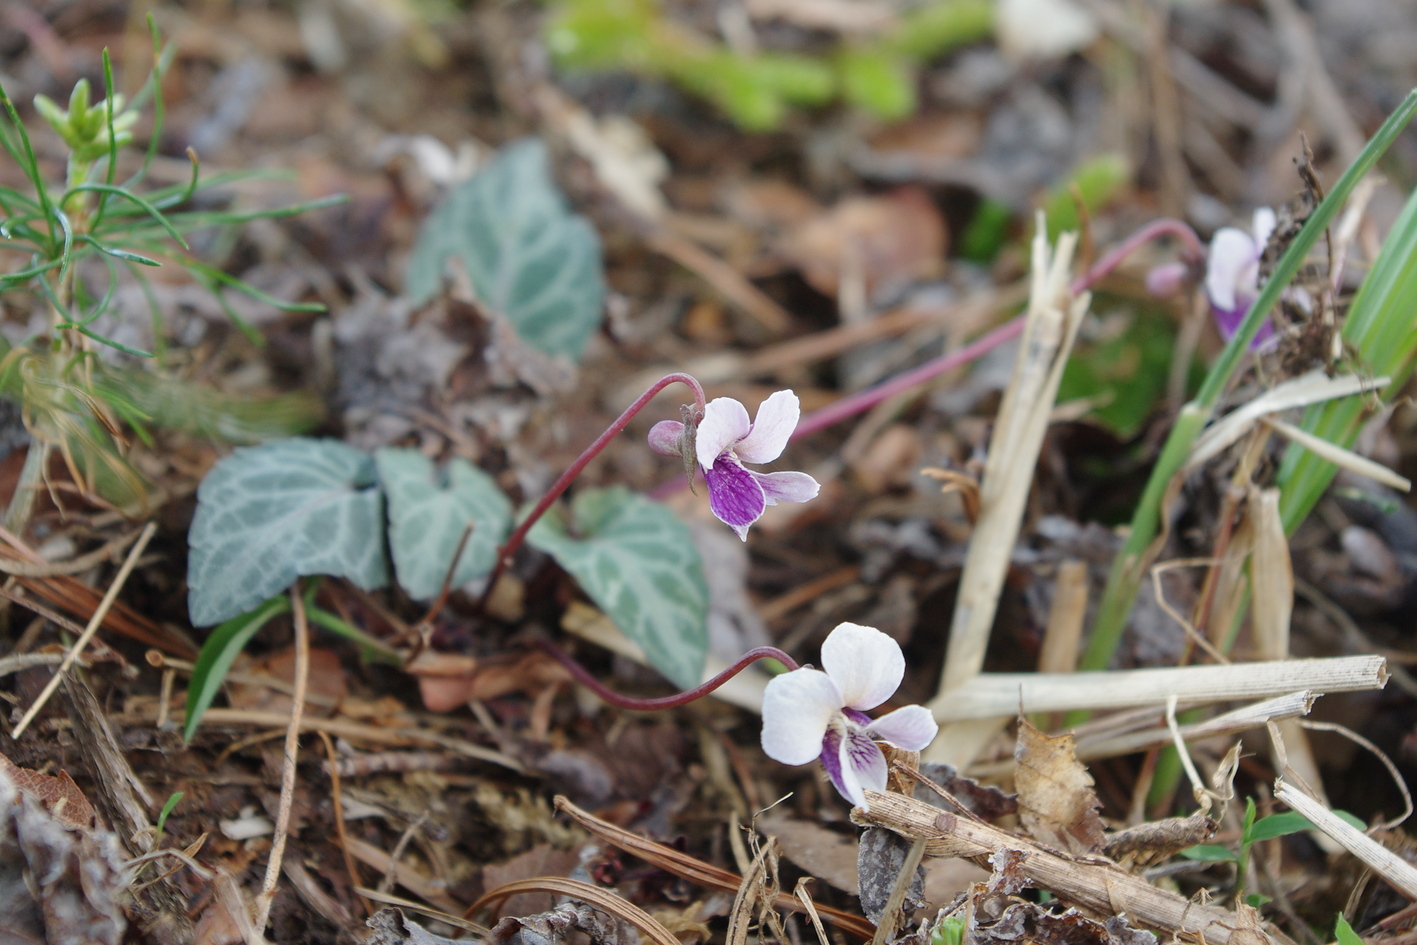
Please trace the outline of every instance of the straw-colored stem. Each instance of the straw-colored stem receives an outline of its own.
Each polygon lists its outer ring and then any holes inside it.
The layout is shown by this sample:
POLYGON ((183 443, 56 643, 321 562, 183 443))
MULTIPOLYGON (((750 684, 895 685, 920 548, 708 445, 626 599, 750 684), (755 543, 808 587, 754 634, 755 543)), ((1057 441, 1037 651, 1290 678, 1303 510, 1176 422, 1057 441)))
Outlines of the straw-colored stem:
POLYGON ((294 690, 284 746, 280 798, 272 846, 261 891, 255 901, 256 915, 253 925, 258 933, 264 934, 280 875, 281 865, 288 836, 296 782, 299 738, 308 682, 310 656, 308 624, 299 580, 290 590, 294 632, 294 690))
POLYGON ((1277 780, 1274 792, 1275 798, 1306 818, 1317 828, 1370 867, 1379 877, 1411 899, 1417 900, 1417 869, 1377 842, 1336 815, 1326 807, 1283 780, 1277 780))
POLYGON ((16 726, 11 737, 17 741, 63 680, 64 675, 90 642, 115 601, 118 594, 156 530, 156 523, 149 523, 142 532, 78 640, 73 644, 39 696, 29 708, 16 726))
POLYGON ((953 691, 948 699, 931 704, 938 722, 1013 716, 1018 713, 1111 709, 1147 705, 1164 705, 1171 696, 1192 704, 1261 699, 1305 689, 1325 693, 1383 688, 1387 680, 1386 661, 1382 656, 1357 656, 1321 659, 1307 659, 1221 665, 1150 668, 1120 671, 1096 671, 1065 674, 994 673, 981 675, 953 691))

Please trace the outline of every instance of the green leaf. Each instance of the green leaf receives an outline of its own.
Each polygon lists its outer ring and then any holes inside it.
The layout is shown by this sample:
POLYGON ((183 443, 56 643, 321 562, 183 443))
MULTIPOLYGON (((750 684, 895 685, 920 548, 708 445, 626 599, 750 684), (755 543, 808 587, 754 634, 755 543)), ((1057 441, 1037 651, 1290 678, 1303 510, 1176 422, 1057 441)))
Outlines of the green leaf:
POLYGON ((1245 842, 1249 844, 1273 839, 1308 830, 1316 829, 1309 820, 1297 812, 1290 811, 1264 817, 1257 820, 1245 831, 1245 842))
POLYGON ((1344 916, 1340 913, 1337 918, 1334 933, 1337 945, 1365 945, 1364 941, 1352 928, 1344 916))
POLYGON ((1245 896, 1245 901, 1247 905, 1257 909, 1272 901, 1274 898, 1260 893, 1250 893, 1245 896))
POLYGON ((1114 431, 1119 437, 1129 438, 1140 430, 1165 394, 1176 334, 1175 322, 1160 307, 1138 306, 1134 312, 1118 312, 1104 319, 1097 330, 1081 336, 1065 367, 1057 397, 1058 403, 1092 397, 1098 402, 1088 416, 1114 431))
MULTIPOLYGON (((1417 191, 1413 192, 1388 236, 1353 301, 1343 325, 1343 340, 1357 351, 1362 372, 1371 376, 1390 376, 1393 382, 1381 391, 1382 401, 1387 402, 1402 388, 1417 359, 1417 325, 1411 315, 1417 308, 1417 207, 1417 191)), ((1336 474, 1337 467, 1297 444, 1290 444, 1278 473, 1281 494, 1281 513, 1287 533, 1292 533, 1309 513, 1336 474)), ((1349 397, 1310 407, 1303 418, 1302 429, 1345 447, 1352 445, 1370 412, 1371 397, 1349 397)))
POLYGON ((708 645, 707 624, 708 594, 701 561, 688 527, 665 507, 622 487, 580 492, 572 503, 569 525, 561 508, 553 508, 529 530, 528 543, 547 553, 580 582, 582 588, 631 640, 643 649, 651 664, 676 684, 686 689, 700 683, 708 645))
POLYGON ((429 600, 438 594, 467 524, 474 528, 453 576, 454 587, 489 573, 496 561, 497 550, 509 530, 513 508, 491 476, 461 458, 454 458, 439 476, 430 460, 416 450, 387 448, 376 452, 375 459, 388 501, 389 537, 398 582, 415 600, 429 600))
POLYGON ((1181 857, 1191 860, 1205 862, 1238 862, 1238 856, 1231 850, 1223 846, 1207 844, 1202 844, 1183 849, 1178 853, 1181 857))
POLYGON ((383 496, 378 487, 372 458, 335 441, 293 438, 238 450, 215 465, 199 487, 197 508, 189 534, 189 608, 194 625, 209 625, 239 615, 290 585, 300 575, 325 574, 347 578, 366 590, 387 584, 388 568, 383 549, 383 496))
POLYGON ((547 151, 540 139, 526 139, 507 146, 494 161, 452 192, 425 222, 408 264, 407 291, 415 302, 425 302, 439 290, 449 257, 460 259, 480 300, 510 320, 523 340, 546 353, 578 359, 600 322, 604 293, 599 237, 586 219, 571 212, 550 175, 547 151))
POLYGON ((271 619, 290 610, 290 602, 286 596, 282 595, 266 601, 254 610, 230 619, 216 627, 203 645, 194 666, 189 685, 184 725, 184 741, 190 741, 235 659, 252 637, 271 619))
POLYGON ((911 114, 917 106, 915 70, 911 63, 898 54, 882 49, 849 49, 840 55, 839 64, 843 94, 847 102, 886 120, 901 119, 911 114))
POLYGON ((168 798, 160 812, 156 825, 156 830, 160 835, 163 831, 166 820, 184 796, 186 792, 175 792, 168 798))

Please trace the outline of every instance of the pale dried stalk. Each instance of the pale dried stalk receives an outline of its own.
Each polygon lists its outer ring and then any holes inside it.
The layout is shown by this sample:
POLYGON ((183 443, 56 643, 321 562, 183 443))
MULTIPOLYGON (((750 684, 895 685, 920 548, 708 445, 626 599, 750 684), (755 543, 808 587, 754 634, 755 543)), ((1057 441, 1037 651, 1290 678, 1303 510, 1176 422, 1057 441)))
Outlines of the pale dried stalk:
POLYGON ((981 675, 932 705, 937 719, 943 722, 1013 716, 1019 713, 1109 709, 1146 705, 1164 705, 1173 695, 1183 703, 1201 704, 1266 698, 1305 689, 1326 693, 1383 688, 1387 680, 1386 659, 1378 655, 1219 665, 1149 668, 1119 671, 1098 671, 1063 674, 994 673, 981 675))
MULTIPOLYGON (((1252 608, 1252 633, 1260 659, 1287 659, 1290 654, 1290 627, 1294 595, 1294 578, 1288 542, 1279 509, 1280 489, 1274 488, 1261 490, 1251 487, 1247 513, 1254 520, 1255 540, 1250 569, 1253 581, 1252 608)), ((1303 783, 1309 785, 1323 804, 1328 803, 1322 784, 1322 777, 1306 731, 1292 718, 1277 723, 1287 754, 1287 762, 1303 783)), ((1273 757, 1277 772, 1284 772, 1276 749, 1273 757)))
POLYGON ((83 633, 70 649, 40 694, 15 727, 11 737, 17 741, 63 680, 64 675, 90 642, 115 602, 118 594, 156 530, 156 523, 150 522, 143 530, 89 621, 83 633))
MULTIPOLYGON (((1124 911, 1134 923, 1172 935, 1194 942, 1203 941, 1208 945, 1225 945, 1243 939, 1250 945, 1265 941, 1264 934, 1251 929, 1236 935, 1241 922, 1236 914, 1215 906, 1193 902, 1177 894, 1163 890, 1099 857, 1076 858, 1045 848, 1024 837, 901 795, 866 791, 870 811, 854 808, 852 818, 857 823, 884 827, 911 840, 925 840, 925 855, 970 858, 988 857, 1003 849, 1023 852, 1022 869, 1030 884, 1049 891, 1064 901, 1106 916, 1124 911)), ((1271 939, 1283 941, 1280 936, 1270 935, 1271 939)))
POLYGON ((1050 607, 1038 664, 1039 673, 1063 673, 1073 671, 1076 667, 1088 596, 1087 564, 1072 558, 1060 563, 1056 574, 1054 598, 1050 607))
POLYGON ((1072 297, 1068 274, 1077 237, 1074 232, 1061 235, 1052 253, 1047 242, 1045 222, 1040 214, 1032 249, 1030 305, 1012 377, 1000 407, 980 486, 980 514, 970 541, 963 570, 936 704, 955 701, 949 691, 975 678, 980 672, 1000 593, 1020 528, 1025 504, 1062 372, 1091 296, 1072 297))
POLYGON ((1379 390, 1391 380, 1386 377, 1373 379, 1350 374, 1330 378, 1321 370, 1315 370, 1277 385, 1211 424, 1195 442, 1185 468, 1188 472, 1199 467, 1238 440, 1266 415, 1343 397, 1379 390))
POLYGON ((1334 814, 1326 807, 1281 779, 1275 783, 1274 797, 1305 817, 1318 829, 1366 864, 1385 881, 1410 899, 1417 900, 1417 869, 1371 838, 1334 814))
MULTIPOLYGON (((1292 719, 1308 714, 1319 694, 1306 690, 1256 702, 1203 721, 1180 726, 1181 737, 1188 743, 1214 737, 1232 735, 1262 727, 1271 721, 1292 719)), ((1096 739, 1078 738, 1076 753, 1080 761, 1116 756, 1157 747, 1171 742, 1172 736, 1168 728, 1154 728, 1096 739)))
POLYGON ((296 779, 300 732, 309 672, 309 639, 308 626, 300 584, 298 580, 290 591, 294 632, 295 663, 294 668, 294 689, 283 755, 281 791, 272 847, 261 892, 256 899, 256 915, 253 926, 263 933, 268 923, 270 911, 281 871, 281 862, 288 837, 296 779))
POLYGON ((1411 492, 1411 482, 1385 466, 1322 438, 1309 433, 1294 425, 1273 417, 1264 417, 1263 422, 1295 443, 1305 448, 1331 463, 1379 483, 1404 492, 1411 492))

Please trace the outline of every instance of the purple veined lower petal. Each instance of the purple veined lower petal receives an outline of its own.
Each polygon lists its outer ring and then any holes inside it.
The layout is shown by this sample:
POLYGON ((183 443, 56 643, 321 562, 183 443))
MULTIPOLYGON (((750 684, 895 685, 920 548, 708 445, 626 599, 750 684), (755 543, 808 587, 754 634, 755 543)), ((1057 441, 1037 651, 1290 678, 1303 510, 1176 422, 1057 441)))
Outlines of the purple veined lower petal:
POLYGON ((704 467, 704 473, 709 493, 711 512, 736 532, 741 539, 746 540, 748 527, 761 516, 766 506, 766 497, 754 474, 733 459, 726 457, 719 457, 712 467, 704 467))
POLYGON ((781 455, 798 423, 800 415, 800 401, 792 390, 781 390, 773 393, 759 406, 756 417, 749 432, 733 448, 742 462, 761 464, 772 462, 781 455))
POLYGON ((896 641, 880 630, 844 621, 832 630, 822 645, 821 654, 822 667, 840 689, 846 706, 859 710, 868 710, 886 701, 898 688, 904 676, 905 662, 902 650, 896 641))
MULTIPOLYGON (((838 736, 835 755, 837 759, 838 776, 832 782, 847 799, 864 810, 870 810, 865 795, 864 790, 884 791, 887 783, 888 765, 882 752, 872 739, 861 731, 853 728, 838 736)), ((823 745, 823 760, 828 757, 827 743, 823 745)), ((832 772, 828 769, 829 778, 832 772)))
POLYGON ((656 423, 651 429, 648 435, 648 444, 653 451, 662 455, 673 457, 681 456, 680 448, 685 425, 679 421, 667 420, 656 423))
POLYGON ((923 706, 912 705, 903 707, 872 721, 864 729, 864 733, 871 738, 885 741, 908 751, 921 751, 930 744, 938 733, 938 726, 931 712, 923 706))
POLYGON ((816 759, 822 750, 823 741, 841 705, 839 691, 834 683, 824 672, 814 669, 799 669, 775 677, 768 682, 763 695, 761 745, 766 755, 782 763, 797 765, 808 763, 816 759))
POLYGON ((805 473, 793 471, 762 473, 751 471, 764 491, 767 505, 775 505, 779 502, 790 502, 799 503, 806 502, 816 497, 820 490, 820 484, 812 477, 805 473))
POLYGON ((703 418, 697 427, 695 449, 700 466, 706 470, 710 469, 721 455, 749 433, 751 426, 746 408, 739 401, 726 397, 712 399, 706 406, 703 418))
POLYGON ((1206 291, 1213 307, 1230 311, 1240 306, 1239 294, 1244 282, 1247 271, 1256 266, 1259 254, 1253 238, 1243 231, 1229 226, 1217 231, 1211 240, 1207 261, 1205 285, 1206 291))

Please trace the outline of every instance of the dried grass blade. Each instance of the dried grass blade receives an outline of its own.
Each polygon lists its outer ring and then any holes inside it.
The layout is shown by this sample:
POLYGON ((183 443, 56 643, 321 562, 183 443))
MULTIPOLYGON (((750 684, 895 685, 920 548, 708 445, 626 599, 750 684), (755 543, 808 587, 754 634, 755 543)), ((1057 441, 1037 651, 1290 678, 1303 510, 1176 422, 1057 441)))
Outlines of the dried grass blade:
MULTIPOLYGON (((703 886, 728 892, 737 891, 742 880, 739 875, 702 862, 670 848, 632 833, 598 818, 579 808, 562 795, 555 798, 555 808, 565 813, 585 829, 602 840, 672 874, 703 886)), ((875 928, 861 916, 824 905, 816 905, 820 915, 840 928, 864 940, 871 940, 875 928)), ((780 894, 775 906, 805 913, 801 904, 788 894, 780 894)))
POLYGON ((1403 492, 1411 492, 1411 482, 1381 464, 1360 455, 1348 449, 1310 433, 1292 424, 1267 416, 1264 422, 1296 444, 1305 448, 1325 461, 1403 492))
POLYGON ((1385 881, 1411 899, 1417 900, 1417 869, 1380 844, 1340 818, 1323 805, 1308 796, 1298 789, 1282 780, 1275 783, 1274 797, 1305 817, 1318 829, 1365 863, 1385 881))
POLYGON ((1237 441, 1257 422, 1267 415, 1340 398, 1378 390, 1390 382, 1389 378, 1368 378, 1353 374, 1330 377, 1321 370, 1315 370, 1279 384, 1232 411, 1209 426, 1195 442, 1185 467, 1188 471, 1199 467, 1237 441))
POLYGON ((679 941, 661 924, 646 912, 610 890, 579 881, 562 877, 544 876, 506 883, 486 893, 468 908, 463 915, 473 915, 518 893, 552 892, 584 901, 632 925, 655 945, 682 945, 679 941))

